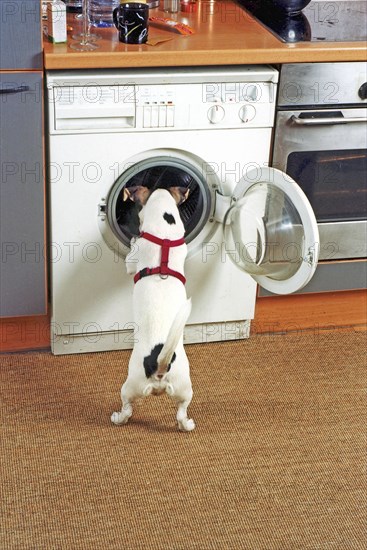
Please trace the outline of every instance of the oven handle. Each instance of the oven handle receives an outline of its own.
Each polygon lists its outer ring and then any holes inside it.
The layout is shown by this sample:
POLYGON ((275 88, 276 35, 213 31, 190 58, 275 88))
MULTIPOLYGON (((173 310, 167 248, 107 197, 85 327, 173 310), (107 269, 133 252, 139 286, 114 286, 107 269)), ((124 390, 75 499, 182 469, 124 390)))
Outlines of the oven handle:
POLYGON ((348 118, 340 117, 318 118, 302 118, 295 115, 292 115, 290 119, 292 124, 293 123, 299 126, 333 125, 340 124, 359 123, 363 122, 367 122, 367 117, 352 117, 348 118))

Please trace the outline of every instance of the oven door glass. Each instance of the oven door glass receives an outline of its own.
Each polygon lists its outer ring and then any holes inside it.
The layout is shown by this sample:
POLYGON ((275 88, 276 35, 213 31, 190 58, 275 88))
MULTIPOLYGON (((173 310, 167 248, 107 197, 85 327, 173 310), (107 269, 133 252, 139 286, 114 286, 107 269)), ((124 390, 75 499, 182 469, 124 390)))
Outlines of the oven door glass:
POLYGON ((273 166, 289 174, 300 186, 308 198, 319 223, 352 222, 366 219, 367 201, 366 175, 367 169, 367 140, 366 123, 367 119, 365 109, 361 107, 341 110, 321 109, 317 111, 279 111, 277 117, 274 146, 273 166))
POLYGON ((250 275, 265 289, 278 294, 287 294, 297 291, 309 282, 315 271, 318 262, 319 236, 316 219, 308 200, 296 182, 283 172, 270 168, 260 168, 251 171, 241 179, 235 189, 231 205, 224 219, 225 245, 226 253, 236 265, 250 275))
POLYGON ((321 223, 326 222, 353 221, 366 219, 367 207, 367 187, 366 183, 367 165, 367 149, 342 149, 337 151, 333 150, 303 151, 290 153, 287 159, 287 166, 286 171, 301 187, 312 205, 317 221, 321 223))

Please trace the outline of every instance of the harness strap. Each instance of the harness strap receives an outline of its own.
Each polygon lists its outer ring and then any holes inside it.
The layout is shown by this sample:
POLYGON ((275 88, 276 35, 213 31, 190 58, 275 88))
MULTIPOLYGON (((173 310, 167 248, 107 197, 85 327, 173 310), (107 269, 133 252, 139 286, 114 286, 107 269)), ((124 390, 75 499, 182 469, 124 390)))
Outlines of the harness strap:
POLYGON ((177 240, 161 239, 147 232, 142 232, 139 236, 140 238, 144 238, 149 241, 162 246, 164 242, 165 243, 169 243, 169 247, 174 247, 179 246, 183 244, 185 244, 185 238, 183 237, 177 240))
POLYGON ((184 237, 176 240, 161 239, 147 232, 142 232, 139 238, 144 238, 149 241, 160 246, 161 246, 161 259, 160 266, 153 268, 145 268, 138 272, 134 277, 134 283, 138 282, 143 277, 155 274, 159 274, 165 276, 173 276, 179 279, 183 284, 187 283, 185 277, 180 273, 168 267, 170 248, 180 246, 186 243, 184 237))

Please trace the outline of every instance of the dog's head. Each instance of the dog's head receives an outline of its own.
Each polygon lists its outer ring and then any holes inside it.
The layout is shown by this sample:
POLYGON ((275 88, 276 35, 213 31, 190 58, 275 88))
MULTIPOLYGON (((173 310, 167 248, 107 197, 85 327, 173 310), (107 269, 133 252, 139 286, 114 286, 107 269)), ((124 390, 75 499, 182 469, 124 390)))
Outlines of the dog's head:
POLYGON ((140 229, 160 235, 164 238, 173 238, 166 235, 177 235, 182 236, 185 230, 179 213, 178 206, 186 200, 189 194, 189 189, 182 187, 172 187, 164 189, 159 188, 154 190, 149 189, 143 186, 137 186, 124 189, 124 200, 131 200, 138 204, 141 209, 139 213, 140 225, 140 229))

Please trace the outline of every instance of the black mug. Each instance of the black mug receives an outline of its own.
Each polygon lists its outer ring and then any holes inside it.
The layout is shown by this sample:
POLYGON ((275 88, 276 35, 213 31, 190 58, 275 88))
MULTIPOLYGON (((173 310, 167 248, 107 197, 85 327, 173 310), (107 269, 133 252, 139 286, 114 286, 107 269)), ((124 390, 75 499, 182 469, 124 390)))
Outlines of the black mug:
POLYGON ((115 25, 119 32, 119 41, 129 44, 142 44, 146 42, 148 37, 148 30, 149 8, 148 4, 136 2, 131 2, 127 3, 124 3, 113 10, 113 20, 115 25))

